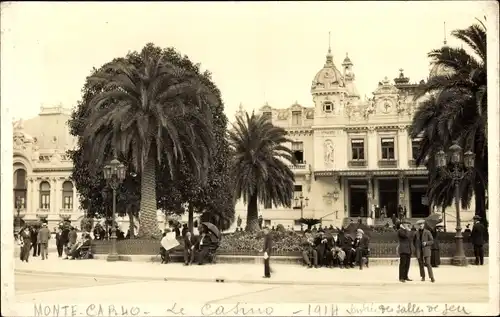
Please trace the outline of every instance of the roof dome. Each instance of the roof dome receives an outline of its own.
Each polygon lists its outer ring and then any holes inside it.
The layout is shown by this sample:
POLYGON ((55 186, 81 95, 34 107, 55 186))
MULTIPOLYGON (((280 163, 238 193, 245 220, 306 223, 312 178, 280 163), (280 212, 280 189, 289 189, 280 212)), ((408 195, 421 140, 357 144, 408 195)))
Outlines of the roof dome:
POLYGON ((453 73, 453 70, 450 68, 443 65, 432 63, 431 62, 431 67, 429 75, 429 78, 437 76, 449 75, 453 73))
POLYGON ((312 85, 311 90, 323 89, 327 89, 335 87, 345 87, 344 79, 342 75, 333 62, 333 57, 330 48, 326 57, 326 61, 324 67, 318 72, 314 78, 312 85))
POLYGON ((352 62, 348 56, 348 55, 346 52, 346 56, 342 64, 343 65, 351 65, 351 66, 353 65, 352 62))

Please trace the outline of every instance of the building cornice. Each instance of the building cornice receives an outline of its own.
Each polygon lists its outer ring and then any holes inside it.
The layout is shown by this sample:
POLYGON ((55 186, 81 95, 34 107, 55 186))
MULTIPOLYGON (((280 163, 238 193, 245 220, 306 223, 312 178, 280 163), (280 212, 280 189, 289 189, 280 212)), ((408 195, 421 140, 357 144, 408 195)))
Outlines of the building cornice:
POLYGON ((71 172, 73 169, 73 167, 54 167, 40 168, 38 167, 33 169, 33 172, 67 172, 67 171, 71 172))
POLYGON ((363 177, 390 176, 398 176, 396 177, 405 176, 424 176, 428 175, 428 171, 425 169, 419 169, 387 169, 365 170, 339 170, 331 171, 333 170, 323 171, 314 171, 314 177, 328 177, 336 175, 343 177, 363 177))
POLYGON ((302 127, 304 128, 298 128, 286 129, 286 134, 292 136, 311 136, 313 132, 314 131, 310 128, 302 127))

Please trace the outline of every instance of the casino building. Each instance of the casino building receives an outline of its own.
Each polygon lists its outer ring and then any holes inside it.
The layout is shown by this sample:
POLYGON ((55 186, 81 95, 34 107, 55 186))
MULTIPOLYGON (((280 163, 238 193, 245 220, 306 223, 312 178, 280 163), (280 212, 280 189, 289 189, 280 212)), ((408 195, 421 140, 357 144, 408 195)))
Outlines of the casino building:
MULTIPOLYGON (((306 106, 296 103, 286 108, 276 108, 266 104, 260 108, 260 113, 270 118, 275 125, 285 128, 292 141, 289 145, 298 163, 290 166, 296 177, 294 206, 290 209, 262 205, 259 209, 265 224, 272 226, 279 224, 296 229, 301 227, 297 219, 304 218, 322 219, 323 225, 340 225, 349 221, 374 215, 376 206, 385 210, 388 217, 397 212, 399 206, 406 209, 406 216, 414 219, 428 216, 433 210, 426 197, 427 183, 427 169, 415 165, 416 153, 420 139, 409 138, 410 126, 417 102, 413 98, 418 85, 405 76, 402 69, 392 81, 386 77, 380 81, 371 98, 362 98, 356 88, 356 75, 353 61, 346 55, 339 70, 329 49, 323 66, 314 76, 310 89, 313 104, 306 106)), ((242 219, 246 218, 246 206, 240 200, 235 208, 242 219)), ((454 209, 449 207, 448 212, 449 229, 454 228, 454 209)), ((469 210, 463 210, 462 220, 468 223, 474 214, 469 210)), ((433 68, 429 76, 433 76, 442 69, 433 68)), ((245 111, 241 105, 237 117, 245 111)))

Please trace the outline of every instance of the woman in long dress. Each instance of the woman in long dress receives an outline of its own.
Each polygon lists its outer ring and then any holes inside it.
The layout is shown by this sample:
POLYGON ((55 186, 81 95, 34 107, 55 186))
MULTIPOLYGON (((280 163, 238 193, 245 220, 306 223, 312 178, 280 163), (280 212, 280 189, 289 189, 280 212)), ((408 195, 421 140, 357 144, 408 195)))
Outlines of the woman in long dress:
POLYGON ((28 262, 30 253, 31 245, 31 236, 30 231, 28 227, 25 227, 20 233, 20 237, 21 252, 20 257, 21 261, 25 261, 28 262))

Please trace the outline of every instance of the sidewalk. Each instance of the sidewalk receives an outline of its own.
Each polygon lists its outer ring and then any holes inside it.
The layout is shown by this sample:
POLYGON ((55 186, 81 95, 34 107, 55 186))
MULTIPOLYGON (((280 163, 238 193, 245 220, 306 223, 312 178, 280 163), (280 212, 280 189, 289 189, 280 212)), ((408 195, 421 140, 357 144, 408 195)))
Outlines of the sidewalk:
MULTIPOLYGON (((139 262, 109 262, 102 260, 64 260, 56 257, 43 261, 39 258, 31 259, 29 263, 22 262, 18 259, 15 260, 15 271, 22 273, 69 275, 146 280, 209 282, 279 284, 326 285, 346 286, 367 285, 385 285, 398 284, 398 268, 394 266, 377 266, 366 268, 361 271, 357 268, 351 269, 328 268, 310 269, 303 266, 270 264, 274 271, 271 279, 263 279, 263 266, 255 264, 236 264, 194 265, 186 267, 179 263, 164 264, 139 262)), ((445 285, 469 286, 474 285, 487 285, 489 265, 464 267, 444 266, 434 269, 436 284, 445 285)), ((410 278, 419 283, 418 266, 412 265, 410 272, 410 278)))

